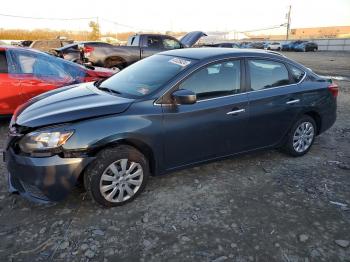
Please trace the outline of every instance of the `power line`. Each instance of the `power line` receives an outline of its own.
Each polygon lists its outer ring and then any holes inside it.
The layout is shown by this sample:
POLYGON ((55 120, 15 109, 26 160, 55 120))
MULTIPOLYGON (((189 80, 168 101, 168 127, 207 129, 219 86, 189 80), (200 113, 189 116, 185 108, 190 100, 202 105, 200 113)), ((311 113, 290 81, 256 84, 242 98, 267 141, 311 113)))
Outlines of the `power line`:
POLYGON ((64 21, 80 20, 97 19, 97 17, 89 17, 71 18, 54 18, 42 17, 38 17, 24 16, 16 15, 4 14, 0 13, 0 16, 6 17, 19 18, 27 19, 40 20, 59 20, 64 21))
POLYGON ((277 25, 263 28, 255 29, 248 30, 236 32, 239 33, 246 33, 260 31, 269 30, 279 28, 285 26, 285 24, 279 24, 281 25, 277 25))
POLYGON ((145 31, 152 31, 154 30, 142 28, 129 25, 124 24, 111 20, 105 18, 101 18, 102 21, 103 19, 103 21, 111 23, 116 25, 119 26, 125 27, 136 30, 137 32, 138 30, 145 31))
MULTIPOLYGON (((84 20, 94 20, 99 21, 99 18, 100 17, 88 17, 68 18, 54 18, 44 17, 24 16, 18 15, 6 14, 0 13, 0 16, 6 17, 17 18, 27 19, 38 20, 42 20, 61 21, 65 21, 84 20)), ((132 29, 138 31, 138 30, 149 31, 154 31, 152 30, 139 28, 134 26, 128 25, 114 21, 104 18, 100 18, 102 20, 109 23, 120 26, 132 29)))

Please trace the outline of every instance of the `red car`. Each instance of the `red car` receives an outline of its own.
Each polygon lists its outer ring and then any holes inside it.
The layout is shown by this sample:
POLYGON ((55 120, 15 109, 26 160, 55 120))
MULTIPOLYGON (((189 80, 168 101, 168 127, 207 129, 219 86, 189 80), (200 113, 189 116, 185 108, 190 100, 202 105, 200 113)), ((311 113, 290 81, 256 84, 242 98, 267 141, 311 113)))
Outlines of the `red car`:
POLYGON ((85 67, 47 54, 36 50, 11 46, 0 46, 0 116, 6 115, 10 115, 15 111, 16 107, 25 102, 29 99, 44 92, 60 87, 77 83, 95 81, 101 79, 108 78, 116 72, 109 69, 91 67, 91 69, 85 67))

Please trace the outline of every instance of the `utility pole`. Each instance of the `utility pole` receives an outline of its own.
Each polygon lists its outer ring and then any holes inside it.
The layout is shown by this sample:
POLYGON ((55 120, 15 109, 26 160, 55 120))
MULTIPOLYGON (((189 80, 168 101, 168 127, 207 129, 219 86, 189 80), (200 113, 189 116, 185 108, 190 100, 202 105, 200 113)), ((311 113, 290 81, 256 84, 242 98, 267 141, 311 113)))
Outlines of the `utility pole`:
POLYGON ((290 39, 289 38, 290 25, 291 19, 291 5, 289 5, 289 9, 287 15, 287 27, 286 36, 286 40, 290 39))

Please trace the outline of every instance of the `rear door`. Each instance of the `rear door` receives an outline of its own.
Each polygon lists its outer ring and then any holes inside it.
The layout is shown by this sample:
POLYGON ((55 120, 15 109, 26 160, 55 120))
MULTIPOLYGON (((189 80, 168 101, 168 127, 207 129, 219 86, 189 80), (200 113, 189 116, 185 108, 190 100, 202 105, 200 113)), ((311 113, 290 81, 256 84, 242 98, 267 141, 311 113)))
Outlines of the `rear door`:
POLYGON ((60 59, 38 53, 21 50, 16 50, 14 53, 12 49, 11 54, 12 60, 14 61, 16 78, 20 81, 21 97, 22 104, 29 99, 44 92, 72 83, 74 80, 71 75, 66 72, 60 63, 57 63, 60 59))
POLYGON ((9 59, 5 50, 0 50, 0 115, 7 115, 13 113, 17 106, 21 104, 20 93, 20 82, 15 74, 10 74, 11 63, 9 59))
POLYGON ((243 93, 243 76, 241 72, 241 60, 226 61, 210 64, 195 72, 180 84, 177 89, 185 89, 193 91, 197 96, 197 103, 190 105, 163 105, 164 150, 165 154, 165 163, 166 169, 171 169, 193 163, 225 156, 245 150, 246 130, 249 115, 248 108, 248 99, 247 94, 243 93))
POLYGON ((141 54, 141 59, 152 55, 156 53, 158 53, 164 50, 162 42, 162 37, 159 35, 144 35, 141 40, 140 50, 141 54))
POLYGON ((295 120, 297 116, 301 111, 301 91, 299 87, 292 78, 286 66, 283 62, 266 59, 246 59, 246 67, 250 91, 248 92, 250 108, 250 117, 247 131, 249 134, 249 147, 255 149, 274 145, 282 140, 295 120))

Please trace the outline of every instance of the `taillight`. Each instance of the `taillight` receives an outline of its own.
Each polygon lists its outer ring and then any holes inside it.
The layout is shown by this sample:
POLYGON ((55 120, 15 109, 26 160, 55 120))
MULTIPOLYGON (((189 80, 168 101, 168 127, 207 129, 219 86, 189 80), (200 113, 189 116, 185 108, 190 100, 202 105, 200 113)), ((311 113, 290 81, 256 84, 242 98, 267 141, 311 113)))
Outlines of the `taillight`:
POLYGON ((95 50, 94 49, 94 48, 90 46, 84 46, 84 50, 83 48, 84 53, 90 53, 95 50))
POLYGON ((337 97, 339 92, 339 88, 337 84, 333 83, 328 86, 328 90, 330 91, 333 96, 334 97, 336 98, 337 97))

